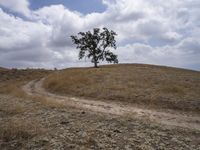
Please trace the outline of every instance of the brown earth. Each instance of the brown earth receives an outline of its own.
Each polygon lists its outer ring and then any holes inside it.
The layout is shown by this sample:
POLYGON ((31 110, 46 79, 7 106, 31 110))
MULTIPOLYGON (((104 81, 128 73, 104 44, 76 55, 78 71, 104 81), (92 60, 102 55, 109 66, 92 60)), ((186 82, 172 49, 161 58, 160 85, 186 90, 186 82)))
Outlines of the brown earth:
POLYGON ((161 149, 174 149, 172 150, 189 149, 198 150, 200 146, 199 135, 200 137, 200 131, 191 129, 172 126, 162 125, 147 119, 141 119, 129 115, 125 116, 121 116, 102 113, 99 113, 85 109, 79 109, 68 106, 62 105, 59 103, 52 103, 48 100, 46 101, 40 97, 41 98, 18 98, 6 95, 0 95, 0 150, 9 149, 13 150, 20 149, 76 149, 136 149, 140 150, 161 149))
MULTIPOLYGON (((199 100, 198 94, 190 93, 193 98, 197 97, 189 107, 185 108, 185 99, 183 100, 184 108, 175 110, 173 106, 168 109, 164 109, 157 104, 156 107, 148 106, 147 102, 140 103, 127 100, 121 101, 114 99, 103 99, 103 101, 97 98, 90 97, 70 94, 65 93, 64 96, 47 91, 42 87, 42 78, 46 78, 52 71, 38 70, 10 70, 11 72, 4 73, 4 75, 0 74, 0 149, 59 149, 137 149, 141 150, 160 149, 190 149, 198 150, 200 146, 199 136, 200 138, 199 117, 198 109, 193 109, 194 103, 198 104, 199 100)), ((180 69, 181 79, 190 77, 189 84, 196 83, 198 89, 199 72, 189 71, 180 69)), ((57 71, 48 77, 58 75, 66 71, 57 71)), ((112 68, 112 66, 104 66, 104 68, 112 68)), ((138 67, 145 67, 142 65, 134 65, 138 67)), ((74 81, 72 76, 71 84, 74 81)), ((78 69, 69 69, 73 71, 78 69)), ((72 75, 76 77, 76 74, 70 74, 72 75)), ((177 100, 171 100, 173 103, 177 100)), ((168 74, 166 78, 169 79, 168 74)), ((165 104, 164 102, 159 104, 165 104)))

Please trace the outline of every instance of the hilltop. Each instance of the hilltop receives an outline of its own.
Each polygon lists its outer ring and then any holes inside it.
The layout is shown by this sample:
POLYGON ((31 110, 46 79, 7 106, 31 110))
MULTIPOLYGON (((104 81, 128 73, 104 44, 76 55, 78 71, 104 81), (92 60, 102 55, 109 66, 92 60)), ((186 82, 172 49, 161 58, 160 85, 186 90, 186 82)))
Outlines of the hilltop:
POLYGON ((56 94, 93 99, 107 101, 113 101, 126 103, 131 104, 136 104, 148 107, 162 109, 170 109, 188 111, 195 111, 199 112, 200 108, 200 72, 196 71, 168 67, 151 65, 139 64, 120 64, 118 65, 110 65, 100 66, 100 68, 71 68, 56 72, 48 76, 44 82, 44 87, 49 91, 56 94))
POLYGON ((0 71, 2 71, 9 70, 7 68, 0 67, 0 71))
POLYGON ((21 90, 21 86, 26 83, 30 81, 44 77, 48 74, 52 72, 53 71, 42 69, 10 69, 2 68, 1 66, 0 71, 0 94, 11 94, 15 96, 24 96, 24 92, 21 90))

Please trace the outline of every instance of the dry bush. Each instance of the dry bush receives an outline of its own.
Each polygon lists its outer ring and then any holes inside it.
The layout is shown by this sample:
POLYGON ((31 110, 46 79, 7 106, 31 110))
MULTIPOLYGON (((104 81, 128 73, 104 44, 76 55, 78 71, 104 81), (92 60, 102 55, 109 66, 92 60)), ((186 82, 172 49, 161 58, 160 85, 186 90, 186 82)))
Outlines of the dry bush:
POLYGON ((43 96, 29 96, 31 99, 37 102, 38 102, 44 106, 49 107, 47 108, 52 108, 61 109, 66 108, 66 106, 64 102, 60 101, 56 101, 53 99, 47 98, 43 96))
POLYGON ((20 84, 18 86, 18 83, 11 83, 13 84, 9 83, 7 84, 5 84, 5 85, 1 87, 0 92, 2 94, 8 94, 16 97, 23 98, 27 96, 25 92, 21 89, 20 84))
POLYGON ((0 106, 0 111, 2 111, 7 114, 12 115, 20 114, 25 112, 26 110, 26 109, 22 104, 18 103, 17 103, 12 104, 14 103, 10 104, 11 105, 13 106, 0 106))
POLYGON ((0 139, 6 142, 8 142, 14 140, 27 140, 33 138, 33 137, 43 133, 45 130, 40 123, 35 120, 31 119, 24 119, 12 118, 8 120, 7 121, 0 125, 0 139))
POLYGON ((134 103, 162 108, 168 108, 192 111, 200 111, 200 72, 188 70, 166 67, 149 65, 131 64, 125 64, 123 65, 114 65, 102 66, 99 68, 74 68, 68 69, 52 74, 48 76, 44 83, 44 87, 51 92, 63 95, 84 97, 93 99, 118 101, 123 102, 130 103, 134 103))

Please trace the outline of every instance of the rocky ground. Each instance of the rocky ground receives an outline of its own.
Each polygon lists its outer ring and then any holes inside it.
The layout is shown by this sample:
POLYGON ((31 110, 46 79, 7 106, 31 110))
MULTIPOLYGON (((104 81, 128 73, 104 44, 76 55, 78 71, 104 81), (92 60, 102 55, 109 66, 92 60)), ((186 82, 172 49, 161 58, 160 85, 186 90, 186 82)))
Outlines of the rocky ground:
POLYGON ((56 149, 141 149, 145 150, 156 149, 175 149, 179 150, 184 149, 194 149, 196 150, 200 149, 200 131, 191 129, 165 125, 163 125, 150 121, 146 118, 137 118, 132 115, 128 115, 124 117, 104 113, 100 113, 71 107, 56 103, 51 103, 37 97, 16 98, 6 95, 0 95, 0 149, 56 149))

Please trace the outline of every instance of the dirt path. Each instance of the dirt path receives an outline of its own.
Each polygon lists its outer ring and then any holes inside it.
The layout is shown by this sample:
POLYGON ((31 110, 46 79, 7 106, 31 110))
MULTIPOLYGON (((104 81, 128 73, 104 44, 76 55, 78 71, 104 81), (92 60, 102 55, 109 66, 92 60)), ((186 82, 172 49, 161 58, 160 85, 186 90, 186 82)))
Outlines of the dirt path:
POLYGON ((44 96, 45 97, 49 99, 52 99, 56 101, 62 102, 69 106, 73 106, 73 107, 89 109, 89 110, 99 112, 111 114, 115 115, 119 115, 123 116, 132 115, 136 117, 142 118, 149 119, 152 121, 155 121, 159 123, 167 125, 180 127, 193 129, 200 130, 200 116, 194 116, 183 114, 178 113, 180 112, 172 112, 174 113, 166 112, 162 112, 154 110, 144 109, 133 106, 129 106, 121 104, 117 104, 113 102, 106 102, 89 100, 70 97, 67 97, 54 94, 48 92, 43 88, 42 87, 43 79, 39 80, 35 80, 28 83, 24 86, 22 87, 25 92, 30 95, 44 96))

